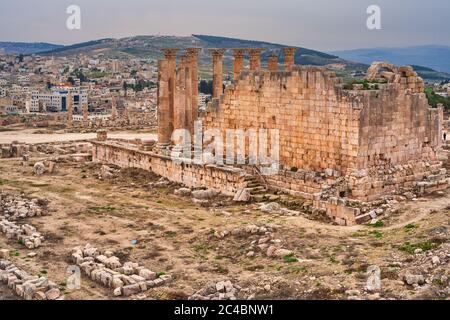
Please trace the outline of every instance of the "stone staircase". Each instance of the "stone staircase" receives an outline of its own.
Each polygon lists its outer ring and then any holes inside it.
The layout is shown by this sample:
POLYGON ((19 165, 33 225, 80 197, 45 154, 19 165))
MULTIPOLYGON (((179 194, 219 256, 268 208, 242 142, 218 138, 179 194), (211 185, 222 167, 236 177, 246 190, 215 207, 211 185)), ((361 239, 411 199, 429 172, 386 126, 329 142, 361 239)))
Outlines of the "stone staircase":
POLYGON ((244 178, 244 179, 247 183, 247 188, 249 189, 252 196, 257 195, 263 194, 267 192, 267 189, 259 179, 254 175, 250 174, 246 174, 244 178))

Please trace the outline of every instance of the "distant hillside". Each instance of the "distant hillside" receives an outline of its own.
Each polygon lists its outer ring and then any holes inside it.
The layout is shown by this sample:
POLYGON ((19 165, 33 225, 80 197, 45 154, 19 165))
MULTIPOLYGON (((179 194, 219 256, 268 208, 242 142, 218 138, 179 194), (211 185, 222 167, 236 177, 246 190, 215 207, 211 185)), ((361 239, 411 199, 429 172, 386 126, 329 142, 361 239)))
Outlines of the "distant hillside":
POLYGON ((360 49, 340 51, 335 51, 330 53, 345 59, 367 64, 371 63, 373 61, 388 61, 396 65, 414 65, 423 66, 443 72, 450 72, 450 47, 446 46, 430 45, 426 46, 403 47, 397 48, 378 48, 360 49))
POLYGON ((413 65, 412 66, 417 73, 424 79, 431 81, 439 81, 450 80, 450 73, 442 72, 437 71, 431 68, 421 66, 413 65))
MULTIPOLYGON (((222 37, 202 35, 193 35, 188 37, 166 36, 137 36, 118 39, 106 39, 88 42, 65 47, 45 52, 45 54, 64 55, 71 55, 81 53, 88 54, 102 54, 108 57, 114 57, 125 56, 157 59, 162 58, 161 49, 167 47, 176 47, 181 49, 189 47, 199 47, 203 49, 200 56, 200 64, 210 64, 211 57, 206 49, 217 47, 221 48, 250 47, 261 47, 267 49, 262 58, 264 63, 271 50, 278 50, 286 46, 285 45, 251 40, 246 40, 222 37)), ((299 47, 296 56, 296 63, 306 65, 330 65, 328 64, 343 65, 349 69, 367 69, 366 65, 352 62, 344 60, 330 54, 299 47)), ((228 52, 225 57, 225 65, 231 64, 231 52, 228 52)))
POLYGON ((81 52, 84 50, 92 50, 105 48, 109 48, 110 44, 113 43, 113 39, 107 38, 108 39, 103 39, 90 41, 66 46, 58 46, 58 48, 51 48, 47 50, 40 52, 42 54, 50 54, 48 53, 55 54, 69 52, 81 52))
POLYGON ((13 42, 0 42, 0 50, 4 50, 5 53, 10 54, 30 54, 53 50, 56 49, 61 48, 64 46, 47 43, 33 43, 13 42))

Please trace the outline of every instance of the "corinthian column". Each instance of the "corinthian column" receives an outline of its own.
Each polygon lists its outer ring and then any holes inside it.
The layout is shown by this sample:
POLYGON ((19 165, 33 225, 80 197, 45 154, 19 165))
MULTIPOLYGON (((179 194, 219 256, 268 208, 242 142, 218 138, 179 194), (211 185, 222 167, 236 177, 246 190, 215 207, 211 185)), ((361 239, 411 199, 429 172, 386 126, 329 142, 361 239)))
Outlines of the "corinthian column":
POLYGON ((213 58, 213 98, 219 98, 223 93, 223 56, 226 50, 227 49, 210 49, 210 53, 212 54, 213 58))
POLYGON ((295 53, 297 49, 295 48, 283 48, 284 55, 285 59, 285 71, 291 71, 295 63, 295 53))
POLYGON ((240 73, 242 72, 243 68, 244 56, 246 52, 246 49, 233 49, 234 64, 233 66, 234 80, 236 81, 240 73))
POLYGON ((71 93, 70 92, 67 96, 66 100, 67 106, 67 126, 68 128, 72 128, 73 124, 73 98, 71 93))
POLYGON ((278 56, 273 54, 268 57, 268 69, 271 71, 278 71, 278 56))
POLYGON ((158 83, 157 92, 158 132, 158 145, 166 145, 170 143, 172 131, 171 125, 170 104, 169 79, 168 64, 169 64, 167 60, 159 60, 158 63, 158 83))
POLYGON ((170 139, 172 133, 174 129, 174 114, 176 106, 176 57, 178 49, 171 48, 167 48, 162 50, 164 54, 167 63, 166 67, 168 80, 168 93, 169 103, 168 110, 167 114, 168 114, 167 128, 169 136, 169 143, 170 139))
POLYGON ((83 126, 87 128, 88 122, 89 117, 88 104, 83 104, 82 108, 83 122, 83 126))
POLYGON ((186 51, 186 55, 187 55, 191 73, 190 74, 190 78, 192 83, 191 86, 191 96, 192 100, 191 105, 191 113, 187 115, 187 123, 190 131, 193 132, 193 127, 194 121, 196 121, 198 117, 199 94, 198 89, 198 56, 201 49, 199 48, 188 48, 186 51))
POLYGON ((174 130, 179 129, 184 129, 186 126, 185 120, 186 122, 186 73, 189 72, 187 65, 187 58, 183 55, 180 60, 180 64, 179 69, 177 73, 177 83, 176 102, 174 110, 174 130))
POLYGON ((249 48, 250 60, 250 70, 253 71, 258 71, 261 67, 261 54, 263 51, 263 49, 259 48, 251 48, 250 50, 249 48))

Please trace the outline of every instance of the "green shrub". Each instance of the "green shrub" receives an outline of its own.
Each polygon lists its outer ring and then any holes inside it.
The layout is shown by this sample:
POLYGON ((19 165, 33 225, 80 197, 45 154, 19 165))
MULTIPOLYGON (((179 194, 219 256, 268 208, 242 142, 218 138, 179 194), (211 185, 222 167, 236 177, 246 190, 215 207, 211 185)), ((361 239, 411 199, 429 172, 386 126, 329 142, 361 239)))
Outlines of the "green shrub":
POLYGON ((294 253, 292 253, 283 257, 284 262, 289 263, 293 263, 298 262, 298 260, 294 255, 294 253))

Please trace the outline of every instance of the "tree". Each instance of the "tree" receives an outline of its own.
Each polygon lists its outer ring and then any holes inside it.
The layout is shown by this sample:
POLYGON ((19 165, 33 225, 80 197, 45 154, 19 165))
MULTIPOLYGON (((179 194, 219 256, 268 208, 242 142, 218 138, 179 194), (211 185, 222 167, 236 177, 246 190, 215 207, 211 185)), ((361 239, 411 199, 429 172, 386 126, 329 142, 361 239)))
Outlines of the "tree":
POLYGON ((210 79, 209 81, 205 80, 201 80, 199 84, 199 92, 205 94, 210 94, 210 96, 213 92, 213 83, 210 79))
POLYGON ((83 73, 81 69, 78 68, 74 70, 71 74, 71 76, 76 78, 80 79, 80 82, 84 82, 88 81, 88 79, 83 73))
POLYGON ((71 77, 68 77, 67 82, 72 83, 70 84, 75 85, 75 81, 73 77, 69 76, 71 77))
POLYGON ((426 97, 427 95, 429 105, 433 107, 437 107, 438 104, 442 104, 446 110, 449 110, 450 108, 450 97, 444 97, 437 94, 436 94, 432 88, 427 88, 425 89, 426 97))

